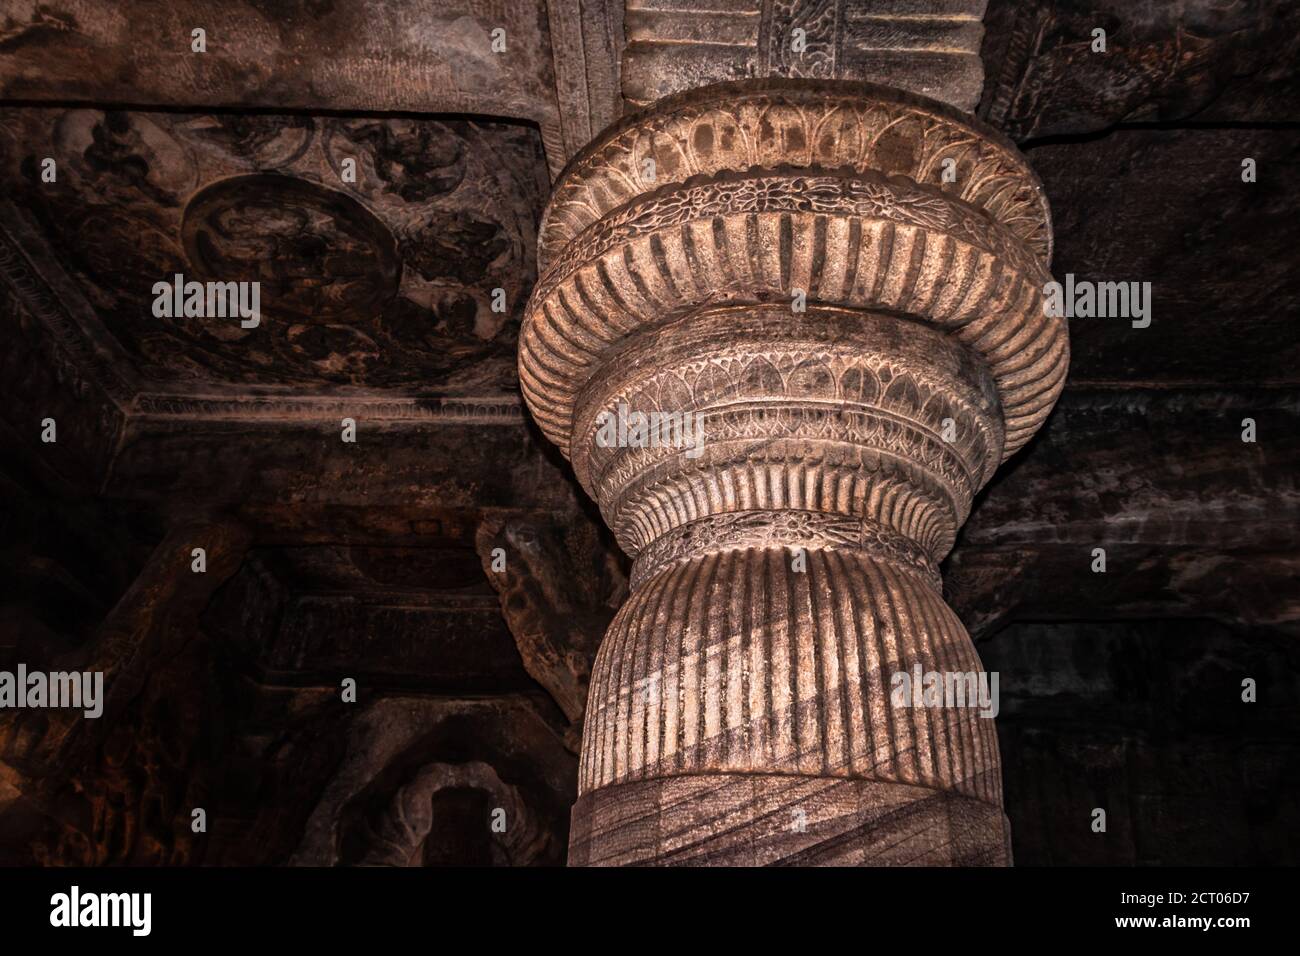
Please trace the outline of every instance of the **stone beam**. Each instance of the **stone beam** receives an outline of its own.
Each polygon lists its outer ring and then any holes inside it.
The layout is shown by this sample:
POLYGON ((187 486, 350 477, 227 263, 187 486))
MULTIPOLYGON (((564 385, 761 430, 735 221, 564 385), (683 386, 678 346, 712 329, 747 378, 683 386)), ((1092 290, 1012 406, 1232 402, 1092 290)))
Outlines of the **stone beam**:
POLYGON ((168 398, 156 406, 142 398, 127 423, 103 490, 108 496, 129 500, 161 499, 173 514, 216 507, 258 513, 266 530, 291 527, 316 510, 386 513, 416 523, 448 510, 506 509, 570 512, 576 508, 576 493, 526 429, 516 397, 455 400, 388 398, 372 395, 340 398, 224 399, 168 398), (344 441, 343 418, 355 422, 354 442, 344 441))
POLYGON ((251 0, 136 0, 129 8, 64 0, 20 2, 6 4, 0 58, 0 97, 23 101, 102 102, 142 106, 368 110, 491 114, 556 123, 546 16, 542 2, 459 2, 442 0, 373 0, 325 7, 296 0, 269 9, 251 0), (505 53, 492 51, 492 29, 505 30, 505 53))
POLYGON ((0 14, 0 99, 46 103, 124 104, 134 107, 212 108, 468 114, 529 120, 540 127, 551 172, 558 173, 567 158, 619 112, 617 81, 622 26, 621 0, 369 0, 323 5, 304 0, 289 0, 270 9, 254 0, 133 0, 129 9, 70 0, 16 0, 0 14))
POLYGON ((978 642, 1011 620, 1199 618, 1300 630, 1300 605, 1294 597, 1300 537, 1300 392, 1293 388, 1258 388, 1227 391, 1213 387, 1125 390, 1068 387, 1032 453, 1001 472, 985 492, 945 568, 945 593, 978 642), (1097 548, 1105 550, 1106 572, 1094 571, 1097 548), (1080 449, 1087 449, 1087 469, 1078 468, 1080 449))
POLYGON ((671 94, 719 81, 780 76, 871 81, 932 98, 971 111, 980 98, 985 73, 979 51, 985 31, 981 22, 987 0, 875 0, 869 4, 847 0, 626 0, 625 24, 627 43, 621 62, 624 98, 634 106, 643 106, 671 94))

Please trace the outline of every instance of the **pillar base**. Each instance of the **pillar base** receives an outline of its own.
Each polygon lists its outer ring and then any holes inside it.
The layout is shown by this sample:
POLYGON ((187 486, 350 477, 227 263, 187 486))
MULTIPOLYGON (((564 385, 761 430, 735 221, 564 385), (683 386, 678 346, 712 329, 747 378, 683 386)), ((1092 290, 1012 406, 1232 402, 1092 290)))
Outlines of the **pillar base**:
POLYGON ((579 866, 651 865, 743 866, 1009 866, 1011 861, 1009 822, 998 806, 954 793, 890 782, 801 775, 753 774, 701 774, 615 784, 582 795, 573 810, 568 864, 579 866))

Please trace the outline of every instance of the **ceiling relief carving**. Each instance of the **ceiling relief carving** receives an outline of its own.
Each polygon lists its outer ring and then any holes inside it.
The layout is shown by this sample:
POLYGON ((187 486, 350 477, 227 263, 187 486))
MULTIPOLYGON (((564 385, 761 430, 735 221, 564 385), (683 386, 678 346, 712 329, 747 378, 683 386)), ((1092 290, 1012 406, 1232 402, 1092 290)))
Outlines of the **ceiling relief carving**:
POLYGON ((307 181, 279 175, 258 174, 223 180, 204 188, 187 204, 180 231, 189 267, 202 280, 224 281, 227 277, 259 281, 272 311, 306 324, 335 326, 355 319, 368 320, 382 314, 398 291, 401 265, 395 236, 356 200, 307 181))
POLYGON ((240 385, 399 387, 454 394, 507 390, 513 383, 512 345, 534 270, 535 222, 546 186, 539 136, 527 127, 502 123, 398 119, 21 109, 0 118, 4 174, 15 196, 107 329, 153 387, 240 385), (154 316, 152 285, 178 274, 191 281, 260 282, 263 322, 251 329, 216 317, 154 316), (47 158, 55 160, 58 189, 32 189, 47 158))

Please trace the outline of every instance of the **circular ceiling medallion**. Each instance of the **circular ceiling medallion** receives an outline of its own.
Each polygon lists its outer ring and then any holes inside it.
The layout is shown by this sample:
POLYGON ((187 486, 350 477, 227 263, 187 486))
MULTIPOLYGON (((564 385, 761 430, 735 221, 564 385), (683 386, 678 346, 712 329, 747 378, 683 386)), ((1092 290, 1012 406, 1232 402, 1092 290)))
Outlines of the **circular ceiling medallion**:
POLYGON ((271 174, 254 174, 222 180, 199 191, 186 207, 181 229, 184 248, 195 279, 202 281, 259 281, 262 312, 269 315, 287 314, 312 324, 373 318, 381 312, 398 290, 401 266, 396 239, 387 227, 361 204, 347 195, 298 178, 271 174))

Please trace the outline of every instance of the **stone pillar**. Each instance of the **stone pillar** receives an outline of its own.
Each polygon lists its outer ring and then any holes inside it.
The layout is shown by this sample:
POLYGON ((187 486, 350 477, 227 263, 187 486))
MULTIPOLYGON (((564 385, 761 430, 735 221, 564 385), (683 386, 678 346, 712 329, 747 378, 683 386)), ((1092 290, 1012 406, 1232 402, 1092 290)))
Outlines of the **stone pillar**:
POLYGON ((786 79, 720 84, 669 97, 609 128, 569 164, 544 215, 540 244, 542 273, 520 333, 522 391, 540 428, 563 450, 622 547, 635 558, 631 595, 607 631, 592 672, 570 849, 570 863, 1002 864, 1010 861, 995 730, 973 707, 900 707, 891 691, 898 672, 979 672, 979 661, 966 630, 943 600, 938 569, 984 482, 1038 429, 1060 392, 1068 364, 1066 325, 1041 308, 1052 242, 1049 212, 1036 176, 1007 140, 956 110, 905 93, 861 83, 786 79), (639 432, 637 414, 659 427, 639 432))

